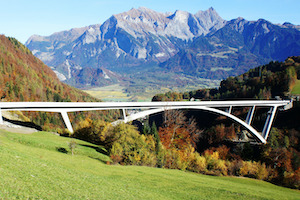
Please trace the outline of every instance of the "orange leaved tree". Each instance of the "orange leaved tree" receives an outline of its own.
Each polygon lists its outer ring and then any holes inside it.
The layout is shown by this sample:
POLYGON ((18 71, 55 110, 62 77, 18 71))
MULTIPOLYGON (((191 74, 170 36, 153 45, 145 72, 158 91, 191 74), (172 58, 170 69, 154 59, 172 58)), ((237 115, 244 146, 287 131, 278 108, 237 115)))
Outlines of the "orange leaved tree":
POLYGON ((187 119, 184 114, 183 111, 175 110, 167 110, 164 114, 164 120, 163 125, 159 130, 159 135, 162 143, 164 147, 168 149, 172 148, 178 150, 183 150, 187 148, 189 146, 195 146, 195 141, 198 136, 202 132, 197 129, 196 123, 194 119, 187 119))

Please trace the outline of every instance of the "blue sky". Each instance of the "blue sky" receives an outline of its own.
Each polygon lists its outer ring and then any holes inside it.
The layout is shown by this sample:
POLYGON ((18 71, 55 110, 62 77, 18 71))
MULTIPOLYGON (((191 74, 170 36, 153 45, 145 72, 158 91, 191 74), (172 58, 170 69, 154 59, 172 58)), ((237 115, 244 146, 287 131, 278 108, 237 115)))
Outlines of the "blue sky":
POLYGON ((242 17, 248 20, 255 20, 263 18, 274 23, 279 23, 290 22, 294 24, 300 25, 300 0, 0 0, 0 34, 4 34, 8 36, 14 37, 23 43, 32 35, 35 34, 46 36, 56 32, 89 25, 102 23, 112 15, 127 11, 132 8, 145 7, 152 9, 159 12, 173 12, 177 10, 187 11, 191 13, 195 13, 200 10, 206 10, 212 6, 224 20, 230 20, 238 17, 242 17))

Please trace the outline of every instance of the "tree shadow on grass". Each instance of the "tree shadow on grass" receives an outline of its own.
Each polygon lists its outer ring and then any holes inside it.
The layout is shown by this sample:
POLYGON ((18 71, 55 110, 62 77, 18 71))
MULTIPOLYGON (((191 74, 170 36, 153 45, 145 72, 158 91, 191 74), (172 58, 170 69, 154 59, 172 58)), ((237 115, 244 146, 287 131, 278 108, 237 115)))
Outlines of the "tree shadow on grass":
POLYGON ((57 147, 56 150, 59 152, 67 154, 68 152, 65 148, 61 147, 57 147))
POLYGON ((107 164, 108 162, 108 160, 104 160, 104 159, 97 158, 90 156, 89 157, 89 158, 94 159, 104 164, 107 164))
MULTIPOLYGON (((108 156, 108 152, 104 150, 99 147, 94 146, 90 145, 78 144, 81 146, 82 146, 94 149, 98 152, 104 155, 108 156)), ((88 157, 99 161, 105 164, 106 164, 108 160, 98 158, 96 157, 90 156, 88 157)))
POLYGON ((90 145, 78 144, 81 146, 82 146, 94 149, 98 152, 107 156, 108 156, 108 152, 99 147, 94 146, 90 145))
POLYGON ((26 122, 15 120, 11 120, 4 117, 3 116, 3 120, 13 124, 26 127, 31 128, 33 128, 39 131, 42 131, 42 127, 37 125, 32 122, 26 122))

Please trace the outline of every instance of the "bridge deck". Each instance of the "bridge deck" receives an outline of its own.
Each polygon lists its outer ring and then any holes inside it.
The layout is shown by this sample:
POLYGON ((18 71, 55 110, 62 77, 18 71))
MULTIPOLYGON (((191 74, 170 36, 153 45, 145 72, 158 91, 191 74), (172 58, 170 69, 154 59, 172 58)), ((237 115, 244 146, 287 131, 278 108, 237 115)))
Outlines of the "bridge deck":
POLYGON ((188 101, 166 102, 0 102, 0 123, 3 123, 1 110, 37 111, 54 112, 60 112, 67 128, 73 133, 73 129, 67 113, 70 112, 82 111, 103 110, 118 109, 123 110, 124 119, 122 120, 125 122, 131 121, 145 116, 166 110, 173 109, 200 109, 226 116, 237 122, 246 128, 259 142, 265 143, 270 131, 273 120, 278 107, 283 107, 283 109, 288 109, 292 107, 292 102, 285 100, 242 100, 238 101, 188 101), (253 117, 255 107, 271 107, 265 125, 264 129, 261 134, 250 125, 253 117), (246 121, 244 121, 235 116, 231 112, 233 107, 250 107, 246 121), (127 117, 125 110, 127 109, 137 109, 141 110, 146 109, 146 111, 141 111, 137 114, 133 114, 127 117), (226 112, 219 108, 228 108, 226 112))
POLYGON ((0 102, 0 109, 7 110, 24 110, 37 111, 60 112, 62 111, 67 112, 97 110, 122 109, 139 109, 156 108, 177 106, 182 107, 193 107, 197 106, 216 107, 222 107, 239 106, 243 107, 262 106, 270 107, 273 106, 284 106, 292 102, 285 100, 284 101, 272 100, 267 100, 263 101, 257 100, 242 100, 240 101, 186 101, 164 102, 0 102))

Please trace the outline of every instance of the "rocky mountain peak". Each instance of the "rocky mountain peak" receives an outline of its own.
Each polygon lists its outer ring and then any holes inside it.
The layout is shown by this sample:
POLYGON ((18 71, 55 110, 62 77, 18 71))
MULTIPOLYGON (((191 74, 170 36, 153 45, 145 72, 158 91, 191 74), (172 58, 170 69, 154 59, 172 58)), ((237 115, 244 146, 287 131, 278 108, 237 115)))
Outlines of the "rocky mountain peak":
MULTIPOLYGON (((93 73, 102 74, 96 70, 101 67, 115 72, 128 73, 144 68, 161 67, 158 69, 171 69, 200 77, 205 78, 223 78, 234 73, 239 73, 253 65, 261 64, 272 59, 284 59, 288 56, 299 54, 299 31, 295 30, 286 30, 296 26, 287 23, 282 25, 275 25, 263 19, 256 21, 248 21, 242 18, 238 18, 227 22, 219 16, 214 7, 204 11, 199 11, 195 14, 179 10, 172 13, 161 13, 144 7, 140 7, 112 16, 102 24, 56 33, 46 37, 38 36, 32 36, 25 45, 39 58, 66 77, 65 81, 77 86, 77 82, 83 84, 99 85, 101 83, 87 83, 75 77, 88 78, 93 73), (235 71, 238 65, 242 71, 235 71)), ((103 78, 105 83, 110 79, 103 78)))
POLYGON ((242 33, 244 30, 246 22, 247 23, 248 23, 250 22, 241 17, 236 18, 238 19, 234 19, 228 22, 227 21, 228 26, 232 27, 232 29, 238 31, 236 32, 242 33))
POLYGON ((120 28, 127 32, 131 35, 136 38, 139 37, 144 37, 144 32, 149 32, 156 35, 162 35, 163 30, 166 25, 166 23, 170 20, 166 18, 166 14, 157 12, 147 8, 141 7, 137 9, 133 8, 127 12, 125 12, 112 16, 115 18, 116 22, 116 27, 120 28))
POLYGON ((157 12, 153 10, 147 8, 141 7, 137 8, 139 9, 133 8, 127 12, 119 13, 121 14, 114 15, 118 20, 129 21, 133 21, 136 23, 140 22, 144 22, 143 19, 145 19, 153 21, 159 21, 166 17, 166 14, 157 12))
POLYGON ((204 17, 208 17, 221 18, 213 7, 210 7, 208 10, 204 11, 199 10, 195 15, 195 16, 199 18, 204 17))
POLYGON ((295 25, 289 22, 286 22, 282 24, 281 27, 286 28, 293 28, 298 30, 299 32, 300 30, 300 25, 295 25))
POLYGON ((84 43, 82 44, 87 44, 94 43, 97 39, 101 32, 100 31, 100 25, 96 25, 92 26, 88 26, 90 27, 78 38, 84 43))
POLYGON ((31 42, 35 41, 40 42, 45 41, 45 37, 38 35, 34 34, 36 35, 33 35, 30 37, 29 38, 26 42, 25 44, 26 46, 30 44, 31 42))
POLYGON ((208 10, 204 11, 198 11, 194 16, 198 19, 199 23, 204 30, 205 30, 204 34, 206 34, 210 31, 212 30, 216 30, 222 28, 226 23, 226 21, 219 16, 219 15, 214 8, 210 7, 208 10))
POLYGON ((168 36, 177 37, 184 40, 191 40, 195 37, 202 35, 206 35, 208 33, 212 30, 216 30, 222 28, 225 24, 225 20, 222 19, 212 7, 206 11, 200 11, 194 15, 188 12, 184 11, 178 10, 171 14, 157 12, 147 8, 141 7, 137 9, 133 8, 126 12, 121 13, 113 16, 115 18, 116 26, 122 29, 127 32, 135 38, 144 37, 145 31, 155 35, 164 36, 168 36))
POLYGON ((177 10, 176 10, 174 14, 169 17, 171 19, 175 21, 177 21, 181 23, 187 23, 189 18, 191 14, 185 11, 177 10))

